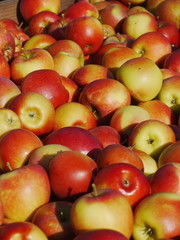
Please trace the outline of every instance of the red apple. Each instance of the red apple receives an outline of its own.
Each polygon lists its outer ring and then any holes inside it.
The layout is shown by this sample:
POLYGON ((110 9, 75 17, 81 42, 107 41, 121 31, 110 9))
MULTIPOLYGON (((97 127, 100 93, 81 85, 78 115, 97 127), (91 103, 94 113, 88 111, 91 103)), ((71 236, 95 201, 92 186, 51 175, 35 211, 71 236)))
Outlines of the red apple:
POLYGON ((176 141, 174 132, 173 131, 170 126, 161 121, 152 119, 148 120, 146 120, 142 122, 137 124, 131 133, 128 141, 128 145, 134 147, 134 148, 145 152, 157 160, 161 153, 167 146, 176 141))
POLYGON ((94 173, 97 169, 97 165, 95 161, 91 158, 79 152, 73 151, 64 151, 56 154, 51 160, 49 166, 49 175, 50 183, 52 191, 58 199, 70 200, 75 199, 79 197, 90 190, 91 185, 93 180, 94 173))
POLYGON ((50 100, 41 94, 34 92, 22 92, 22 93, 13 98, 10 102, 7 107, 8 108, 12 110, 18 115, 20 119, 22 124, 22 128, 27 129, 31 131, 35 134, 39 136, 43 134, 47 134, 48 133, 52 130, 54 123, 55 114, 55 110, 53 105, 50 100))
POLYGON ((43 145, 40 139, 33 133, 31 131, 19 128, 15 128, 17 129, 12 129, 8 131, 2 136, 1 135, 0 144, 0 167, 3 172, 6 172, 20 167, 26 164, 31 153, 31 152, 37 148, 41 147, 43 145))
POLYGON ((134 166, 140 170, 143 170, 143 163, 140 157, 131 149, 121 144, 113 144, 111 145, 110 145, 101 150, 101 151, 98 156, 96 161, 99 169, 101 169, 107 166, 118 163, 126 163, 130 164, 134 166))
POLYGON ((60 40, 65 39, 65 35, 64 37, 66 25, 67 25, 69 21, 70 23, 70 19, 68 19, 64 17, 64 12, 61 16, 59 13, 60 19, 53 22, 49 24, 47 31, 48 34, 57 40, 60 40))
POLYGON ((103 38, 105 39, 111 36, 114 36, 116 34, 115 30, 111 25, 107 24, 102 24, 104 36, 103 38))
POLYGON ((88 107, 94 114, 96 116, 97 120, 100 125, 109 123, 110 119, 112 116, 115 110, 119 108, 130 104, 131 100, 130 94, 128 90, 123 84, 118 81, 114 79, 110 79, 107 78, 103 79, 99 79, 92 82, 86 85, 83 89, 80 94, 79 101, 81 103, 88 107))
POLYGON ((20 84, 23 78, 28 74, 33 71, 41 69, 54 69, 54 62, 52 57, 49 52, 44 49, 40 48, 33 48, 31 49, 25 50, 23 51, 17 56, 13 59, 10 66, 11 70, 11 77, 13 81, 17 84, 20 84))
POLYGON ((76 42, 82 48, 84 55, 87 55, 95 53, 98 50, 102 43, 104 38, 103 29, 101 22, 96 18, 87 16, 83 17, 81 17, 73 20, 68 24, 67 25, 65 31, 65 38, 76 42))
POLYGON ((4 211, 4 216, 8 219, 15 221, 15 222, 20 221, 29 221, 32 217, 33 213, 41 206, 46 203, 50 201, 50 185, 49 178, 47 173, 42 166, 37 164, 29 165, 23 166, 12 171, 7 172, 0 175, 0 199, 2 203, 4 211))
POLYGON ((179 73, 173 70, 166 68, 161 68, 161 71, 163 75, 163 80, 169 77, 175 76, 176 75, 180 75, 179 73))
POLYGON ((168 163, 173 163, 171 162, 180 163, 180 141, 176 141, 176 142, 171 144, 164 149, 160 155, 158 159, 158 167, 160 167, 168 163))
POLYGON ((180 163, 170 162, 158 168, 156 172, 153 175, 150 181, 151 187, 151 193, 166 192, 170 192, 178 194, 180 193, 180 186, 179 188, 180 182, 179 176, 180 168, 180 163))
POLYGON ((75 237, 74 240, 92 240, 92 239, 96 240, 100 240, 110 238, 112 240, 128 240, 123 234, 115 230, 109 229, 96 229, 94 230, 90 230, 80 234, 75 237))
POLYGON ((156 8, 160 3, 164 1, 165 0, 147 0, 145 4, 146 9, 153 13, 153 15, 156 8))
POLYGON ((99 152, 102 148, 102 146, 99 140, 92 134, 87 130, 82 128, 70 126, 71 127, 66 127, 56 130, 51 133, 45 138, 44 143, 45 145, 50 144, 61 144, 70 148, 71 150, 79 152, 85 154, 83 155, 88 155, 94 159, 95 158, 96 158, 99 152))
POLYGON ((146 1, 144 0, 120 0, 127 5, 131 5, 129 6, 134 5, 140 5, 144 3, 146 1))
POLYGON ((165 59, 163 67, 166 68, 167 68, 176 72, 179 74, 180 74, 180 65, 179 61, 180 55, 180 49, 177 49, 174 51, 165 58, 167 59, 165 59))
POLYGON ((88 130, 97 126, 97 122, 95 117, 93 113, 91 112, 89 108, 78 102, 68 102, 57 107, 55 111, 55 118, 53 130, 56 130, 65 127, 71 126, 80 127, 88 130), (73 116, 72 114, 73 112, 73 116))
POLYGON ((136 208, 134 212, 134 223, 133 232, 132 236, 134 240, 155 239, 167 239, 171 238, 175 239, 175 237, 180 236, 180 225, 179 218, 180 198, 180 194, 170 193, 159 193, 155 194, 151 194, 143 199, 136 208))
POLYGON ((75 234, 77 235, 81 234, 90 230, 103 229, 109 229, 114 230, 119 232, 129 239, 132 233, 133 223, 133 214, 132 209, 128 201, 125 196, 124 196, 119 192, 113 189, 96 189, 89 193, 85 194, 77 199, 72 205, 71 213, 70 218, 72 228, 75 234))
POLYGON ((40 70, 36 70, 32 72, 25 76, 21 83, 21 91, 24 92, 35 92, 41 94, 47 98, 53 104, 54 108, 56 108, 62 104, 68 102, 69 98, 69 94, 65 87, 64 86, 61 81, 61 77, 59 75, 55 70, 46 69, 42 69, 40 70))
POLYGON ((9 31, 4 28, 0 27, 0 54, 2 54, 7 62, 11 62, 9 61, 14 57, 15 49, 15 41, 12 35, 9 31))
POLYGON ((148 11, 146 7, 141 5, 134 5, 136 6, 131 6, 128 10, 128 15, 137 14, 135 13, 142 12, 146 12, 150 13, 152 12, 148 11))
POLYGON ((1 77, 10 78, 10 65, 9 64, 2 53, 0 53, 0 75, 1 77))
POLYGON ((100 170, 95 177, 94 181, 94 185, 95 183, 97 189, 105 189, 110 188, 120 192, 120 193, 126 197, 132 208, 136 208, 135 207, 144 197, 148 196, 151 192, 151 187, 150 183, 148 179, 141 170, 129 163, 124 163, 120 163, 112 164, 100 170))
POLYGON ((47 33, 47 30, 50 24, 60 19, 60 16, 57 14, 53 12, 47 10, 38 13, 33 16, 32 17, 28 25, 28 32, 30 36, 34 36, 32 35, 47 33))
POLYGON ((89 130, 90 134, 91 133, 99 139, 104 149, 107 145, 108 146, 112 144, 120 144, 121 140, 121 137, 117 130, 112 127, 108 125, 102 125, 95 127, 89 130))
POLYGON ((25 239, 29 239, 27 238, 34 240, 36 239, 41 240, 48 240, 48 239, 43 231, 36 225, 30 222, 22 222, 18 221, 16 222, 15 222, 7 224, 1 226, 0 231, 0 238, 3 239, 9 240, 17 237, 17 236, 22 238, 25 239))
POLYGON ((37 209, 33 215, 32 219, 32 223, 39 227, 45 234, 47 236, 48 240, 60 240, 58 239, 65 240, 72 240, 74 237, 74 233, 73 235, 70 223, 70 212, 72 204, 71 202, 65 201, 51 201, 41 206, 37 209))
POLYGON ((57 0, 38 0, 35 2, 32 0, 20 0, 19 7, 20 14, 22 15, 23 19, 27 22, 29 22, 33 15, 37 14, 38 13, 43 11, 47 11, 47 10, 57 14, 60 12, 61 6, 61 1, 57 0))
POLYGON ((171 44, 169 40, 161 33, 157 31, 155 32, 148 32, 143 34, 134 40, 131 47, 133 50, 139 54, 139 56, 148 58, 154 61, 158 66, 162 67, 164 63, 164 61, 169 54, 171 54, 172 50, 171 44))

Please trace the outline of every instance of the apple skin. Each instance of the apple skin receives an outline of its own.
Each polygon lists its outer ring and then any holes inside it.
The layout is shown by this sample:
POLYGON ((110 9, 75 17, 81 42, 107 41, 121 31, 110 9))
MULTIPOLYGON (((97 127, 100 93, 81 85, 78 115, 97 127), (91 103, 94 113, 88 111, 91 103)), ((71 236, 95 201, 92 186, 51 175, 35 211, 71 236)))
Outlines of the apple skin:
POLYGON ((109 122, 115 110, 116 110, 121 107, 128 105, 130 105, 131 101, 131 98, 129 90, 121 83, 118 81, 114 79, 104 78, 106 79, 99 79, 92 82, 86 85, 82 90, 79 97, 79 102, 84 105, 88 107, 94 114, 96 117, 98 126, 99 125, 108 125, 109 122))
POLYGON ((143 4, 146 0, 122 0, 123 3, 127 5, 133 6, 134 5, 139 5, 143 4))
POLYGON ((146 9, 154 14, 156 8, 160 3, 164 1, 165 0, 147 0, 145 4, 145 7, 146 9))
POLYGON ((69 23, 67 25, 65 31, 65 38, 76 42, 82 48, 84 55, 87 55, 95 53, 98 50, 102 43, 104 38, 103 28, 101 22, 96 18, 88 16, 84 16, 73 20, 69 23))
POLYGON ((81 234, 77 235, 73 240, 92 240, 92 239, 96 240, 100 240, 108 238, 112 240, 128 240, 123 234, 117 231, 110 229, 96 229, 94 230, 90 230, 81 234))
POLYGON ((57 198, 61 200, 69 200, 73 201, 82 195, 90 190, 91 185, 93 181, 94 174, 97 170, 97 165, 95 161, 90 157, 79 152, 73 151, 63 151, 56 154, 51 160, 49 166, 49 178, 52 191, 57 198))
POLYGON ((65 151, 70 150, 69 148, 63 145, 57 144, 47 144, 49 145, 44 145, 37 148, 33 150, 30 154, 28 158, 27 164, 40 164, 48 173, 49 168, 49 164, 51 160, 57 153, 61 151, 65 151))
POLYGON ((2 202, 5 217, 11 220, 18 221, 29 221, 32 217, 35 210, 45 203, 49 202, 51 193, 50 186, 49 178, 47 173, 44 168, 37 164, 32 165, 26 165, 9 172, 3 173, 0 176, 0 199, 2 202))
POLYGON ((5 108, 0 108, 0 137, 7 132, 13 129, 18 129, 22 127, 21 121, 18 115, 13 111, 9 109, 4 107, 5 108))
POLYGON ((180 195, 173 193, 157 193, 155 194, 151 194, 143 199, 137 206, 134 212, 134 223, 133 232, 132 236, 134 240, 143 240, 151 238, 154 239, 172 238, 176 237, 180 235, 179 210, 180 206, 180 195), (168 210, 171 209, 171 211, 168 210))
POLYGON ((143 34, 134 40, 131 47, 133 50, 139 54, 139 56, 148 58, 152 60, 160 67, 162 67, 167 56, 172 53, 172 49, 170 41, 161 33, 157 31, 155 32, 148 32, 143 34), (158 48, 158 52, 157 50, 158 48))
POLYGON ((168 163, 173 163, 171 162, 180 163, 180 141, 176 141, 176 142, 171 144, 164 149, 160 155, 158 159, 158 167, 160 167, 168 163))
POLYGON ((87 64, 79 68, 72 73, 71 78, 78 86, 82 88, 85 86, 89 83, 94 81, 95 80, 105 78, 113 78, 113 75, 109 69, 104 66, 98 64, 94 64, 95 63, 91 64, 87 64))
POLYGON ((149 101, 143 102, 141 102, 137 105, 139 106, 146 110, 150 114, 150 118, 153 119, 159 120, 167 124, 171 124, 175 123, 175 118, 174 113, 171 108, 161 101, 154 99, 149 101))
POLYGON ((28 32, 29 36, 34 36, 32 35, 47 33, 47 30, 49 25, 57 20, 60 20, 60 16, 57 14, 47 10, 38 13, 33 16, 32 17, 28 25, 28 32))
POLYGON ((11 77, 14 82, 19 85, 24 77, 31 72, 36 70, 43 69, 54 69, 54 62, 52 57, 49 52, 44 49, 40 48, 34 48, 32 49, 24 50, 12 60, 10 67, 11 71, 11 77))
POLYGON ((11 59, 13 59, 15 52, 15 41, 12 35, 9 31, 2 27, 0 27, 0 54, 2 54, 7 62, 9 63, 11 59))
POLYGON ((22 80, 21 85, 21 92, 35 92, 41 94, 45 97, 53 104, 54 108, 56 108, 61 105, 69 101, 69 94, 65 87, 64 86, 61 81, 61 77, 59 75, 55 70, 47 69, 39 69, 41 70, 36 70, 30 73, 22 80), (33 80, 36 79, 36 81, 33 80))
POLYGON ((74 238, 74 233, 73 235, 70 223, 70 212, 72 204, 71 202, 65 201, 51 201, 41 206, 37 209, 33 215, 32 219, 32 223, 39 227, 45 234, 47 236, 48 240, 60 240, 58 239, 65 240, 70 240, 74 238))
POLYGON ((23 239, 29 239, 27 238, 34 240, 36 239, 41 240, 48 240, 48 239, 44 233, 39 227, 34 224, 30 222, 22 222, 18 221, 11 223, 2 225, 0 228, 0 238, 6 240, 4 239, 9 240, 17 237, 17 236, 22 238, 23 239))
POLYGON ((3 54, 1 52, 0 57, 0 76, 10 79, 10 66, 8 62, 6 60, 3 54))
POLYGON ((75 235, 81 234, 90 230, 101 229, 110 229, 115 230, 121 233, 129 239, 132 233, 133 223, 133 214, 132 209, 127 199, 119 192, 113 189, 97 189, 89 193, 85 194, 77 199, 73 202, 71 212, 70 219, 72 228, 75 235))
POLYGON ((10 79, 2 76, 0 76, 0 86, 1 84, 0 91, 0 108, 6 107, 6 106, 13 98, 21 93, 21 91, 17 85, 10 79))
POLYGON ((136 39, 137 38, 143 34, 149 32, 155 32, 157 29, 157 23, 156 19, 151 13, 145 12, 138 12, 131 15, 128 15, 124 20, 122 24, 122 33, 129 35, 134 38, 136 39))
POLYGON ((155 159, 157 159, 161 153, 167 146, 176 141, 175 135, 173 131, 170 126, 158 120, 150 119, 151 120, 146 120, 142 122, 137 124, 130 134, 128 142, 128 146, 130 146, 134 147, 134 148, 145 152, 155 159))
POLYGON ((55 109, 55 118, 53 130, 56 130, 64 127, 73 126, 80 127, 88 130, 97 126, 97 122, 95 117, 93 113, 91 112, 89 108, 78 102, 69 102, 64 104, 63 104, 55 109), (73 112, 73 117, 72 115, 73 112))
POLYGON ((20 13, 25 21, 28 22, 29 22, 33 15, 34 15, 40 12, 45 11, 47 10, 57 14, 60 12, 61 4, 62 3, 58 0, 37 0, 36 3, 32 0, 21 0, 19 4, 19 9, 20 13))
POLYGON ((124 195, 127 199, 133 209, 134 209, 137 204, 145 197, 149 195, 151 192, 151 187, 150 183, 148 179, 141 170, 129 163, 122 162, 120 163, 112 164, 105 167, 100 170, 97 174, 94 179, 94 185, 95 183, 97 189, 100 189, 111 188, 118 191, 124 195))
POLYGON ((180 65, 179 61, 180 55, 180 50, 179 48, 175 50, 172 53, 167 56, 164 62, 163 67, 166 68, 167 68, 176 72, 179 74, 180 74, 180 65))
POLYGON ((173 76, 163 80, 162 86, 156 98, 157 98, 157 100, 161 101, 166 104, 166 105, 172 109, 175 115, 177 114, 178 115, 180 111, 180 93, 179 95, 180 89, 180 75, 176 75, 178 76, 173 76))
POLYGON ((162 166, 158 168, 158 169, 153 175, 150 181, 151 187, 151 193, 166 192, 170 192, 178 194, 180 193, 180 189, 179 185, 180 179, 179 180, 180 168, 180 163, 176 162, 172 162, 165 164, 162 166))
POLYGON ((44 145, 51 144, 60 144, 65 146, 71 149, 71 150, 79 152, 89 156, 96 159, 97 156, 102 148, 102 145, 100 141, 92 134, 88 131, 88 130, 77 127, 69 126, 70 127, 65 127, 54 131, 49 134, 45 139, 44 141, 44 145))
POLYGON ((166 1, 162 1, 156 8, 154 13, 156 17, 158 17, 159 20, 161 20, 169 22, 173 24, 179 29, 180 29, 179 14, 179 1, 177 0, 164 0, 166 1))
POLYGON ((170 77, 177 75, 180 75, 179 73, 173 70, 166 68, 161 68, 161 71, 163 75, 163 80, 170 77))
POLYGON ((99 169, 101 169, 110 165, 120 163, 128 163, 134 166, 140 170, 143 170, 144 166, 142 161, 138 155, 133 151, 129 148, 121 144, 113 144, 111 145, 110 145, 101 150, 101 151, 98 156, 96 162, 98 166, 99 169))
POLYGON ((1 135, 0 144, 0 167, 3 172, 6 172, 20 167, 26 164, 29 156, 33 150, 42 146, 43 144, 41 140, 35 134, 28 130, 20 128, 16 128, 18 129, 14 129, 7 131, 2 137, 1 135))
POLYGON ((110 126, 106 125, 102 125, 95 127, 89 130, 90 134, 91 133, 99 139, 104 149, 107 145, 108 146, 112 144, 120 144, 121 140, 121 137, 117 130, 110 126))
POLYGON ((42 34, 37 34, 33 36, 32 36, 24 43, 23 48, 24 49, 26 50, 34 48, 41 48, 45 49, 57 40, 52 36, 46 33, 40 33, 42 34))

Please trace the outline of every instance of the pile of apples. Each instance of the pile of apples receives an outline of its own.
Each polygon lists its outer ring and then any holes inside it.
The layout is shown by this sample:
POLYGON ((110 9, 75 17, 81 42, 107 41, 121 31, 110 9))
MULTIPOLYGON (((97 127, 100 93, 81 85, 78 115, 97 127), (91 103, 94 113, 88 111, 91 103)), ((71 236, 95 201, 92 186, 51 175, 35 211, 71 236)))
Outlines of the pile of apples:
POLYGON ((179 0, 79 0, 63 10, 61 0, 20 0, 17 8, 19 22, 8 18, 0 19, 0 240, 18 239, 31 240, 154 240, 180 239, 180 47, 180 4, 179 0))

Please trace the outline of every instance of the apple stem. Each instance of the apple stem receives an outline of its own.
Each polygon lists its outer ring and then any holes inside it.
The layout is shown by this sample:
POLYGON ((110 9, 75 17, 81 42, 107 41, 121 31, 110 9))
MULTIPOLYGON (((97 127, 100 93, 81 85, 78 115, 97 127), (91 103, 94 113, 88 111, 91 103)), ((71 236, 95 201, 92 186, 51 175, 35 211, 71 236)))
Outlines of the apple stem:
POLYGON ((12 169, 10 163, 8 162, 7 161, 6 165, 10 171, 14 170, 12 169))
POLYGON ((93 196, 98 196, 96 185, 93 183, 92 184, 92 192, 93 196))

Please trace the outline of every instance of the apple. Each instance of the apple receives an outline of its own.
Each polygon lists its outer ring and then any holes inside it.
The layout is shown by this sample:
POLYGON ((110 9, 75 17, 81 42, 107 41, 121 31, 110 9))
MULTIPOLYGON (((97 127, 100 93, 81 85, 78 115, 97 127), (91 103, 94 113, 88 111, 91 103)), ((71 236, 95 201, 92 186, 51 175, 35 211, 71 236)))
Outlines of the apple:
POLYGON ((117 130, 119 133, 121 137, 122 141, 124 145, 128 143, 127 142, 129 136, 132 131, 132 130, 136 125, 136 124, 145 120, 150 119, 150 115, 147 110, 141 107, 142 106, 133 105, 129 105, 127 106, 121 107, 116 110, 112 116, 110 122, 110 126, 117 130))
POLYGON ((148 58, 144 57, 138 57, 129 60, 124 63, 120 67, 117 71, 116 77, 118 81, 120 81, 129 91, 133 99, 137 102, 143 102, 154 99, 157 96, 161 89, 163 80, 162 73, 160 69, 155 63, 154 61, 148 58))
POLYGON ((116 129, 108 125, 99 125, 101 126, 97 126, 89 130, 90 134, 91 133, 98 138, 101 143, 104 149, 107 145, 108 146, 112 144, 120 144, 121 140, 121 136, 120 135, 116 129))
POLYGON ((41 94, 45 97, 53 104, 54 108, 56 108, 61 105, 69 101, 69 94, 65 87, 64 86, 61 81, 61 77, 59 75, 55 70, 47 69, 42 69, 33 71, 32 72, 25 76, 21 83, 21 92, 35 92, 41 94))
POLYGON ((84 55, 87 55, 95 53, 99 48, 103 42, 104 36, 102 24, 97 18, 88 16, 84 16, 84 17, 77 18, 68 23, 65 30, 65 38, 76 42, 82 48, 84 55))
POLYGON ((48 144, 39 147, 33 150, 29 155, 28 159, 27 164, 40 164, 48 173, 49 168, 49 164, 51 160, 58 152, 70 150, 69 148, 63 145, 59 144, 48 144))
POLYGON ((137 38, 143 34, 149 32, 155 32, 157 29, 157 21, 155 17, 151 13, 145 12, 138 12, 131 15, 128 15, 124 20, 122 24, 122 33, 129 35, 136 39, 137 38))
POLYGON ((164 1, 163 1, 159 4, 158 5, 155 9, 155 16, 160 20, 166 21, 171 23, 175 25, 178 29, 180 29, 179 14, 179 1, 177 0, 166 0, 164 1))
POLYGON ((138 105, 142 108, 146 110, 149 114, 151 119, 154 119, 162 121, 167 124, 171 124, 175 123, 175 118, 173 110, 168 106, 164 103, 163 102, 156 99, 155 99, 148 101, 144 102, 140 102, 138 105))
POLYGON ((45 234, 39 227, 34 224, 30 222, 24 222, 18 221, 16 222, 15 222, 7 224, 1 226, 0 231, 0 238, 2 239, 6 239, 8 240, 19 237, 23 239, 29 239, 27 238, 34 240, 36 239, 41 240, 48 240, 48 239, 45 234))
POLYGON ((21 128, 22 125, 19 117, 15 112, 7 108, 0 108, 0 137, 7 132, 13 129, 21 128))
POLYGON ((99 11, 99 17, 102 24, 107 24, 111 26, 115 31, 116 33, 119 30, 123 20, 124 19, 129 15, 127 13, 128 7, 124 5, 124 4, 120 2, 121 4, 112 3, 106 6, 106 7, 99 11))
POLYGON ((128 240, 123 234, 115 230, 109 229, 97 229, 93 230, 90 230, 80 234, 75 237, 74 240, 92 240, 92 239, 96 240, 100 240, 104 239, 109 238, 112 240, 128 240))
POLYGON ((9 61, 14 57, 15 51, 15 41, 12 35, 9 31, 4 28, 0 27, 0 54, 2 54, 7 62, 11 62, 9 61))
POLYGON ((173 24, 169 22, 161 20, 158 21, 158 26, 157 31, 161 33, 166 37, 167 37, 169 41, 173 48, 174 49, 178 48, 180 43, 180 34, 178 29, 175 24, 173 24))
POLYGON ((47 10, 38 13, 33 16, 32 17, 28 25, 28 34, 31 36, 38 34, 47 33, 47 28, 48 30, 49 25, 57 20, 60 20, 60 16, 57 14, 53 12, 47 10))
POLYGON ((134 212, 134 223, 133 232, 132 236, 134 240, 157 239, 175 238, 180 235, 179 211, 180 203, 180 195, 173 193, 164 193, 160 192, 162 193, 151 194, 143 199, 136 208, 134 212))
POLYGON ((167 68, 176 72, 179 74, 180 74, 180 65, 179 61, 180 53, 180 49, 177 49, 175 50, 167 56, 164 62, 163 67, 166 68, 167 68))
POLYGON ((12 171, 7 172, 0 175, 0 199, 2 203, 4 211, 4 216, 8 219, 16 221, 29 221, 32 217, 34 211, 44 204, 50 201, 50 192, 51 194, 49 178, 47 173, 42 166, 36 164, 33 165, 29 165, 23 166, 12 171))
POLYGON ((37 0, 36 3, 32 0, 20 0, 19 7, 19 11, 25 21, 29 23, 30 19, 32 18, 32 16, 38 13, 43 11, 47 11, 47 10, 57 14, 59 14, 61 7, 61 1, 57 0, 37 0))
POLYGON ((158 163, 158 167, 160 167, 168 163, 173 163, 171 162, 180 163, 180 157, 179 159, 180 153, 180 141, 176 141, 176 142, 171 144, 164 149, 160 155, 157 162, 158 163))
POLYGON ((161 121, 152 119, 148 120, 146 120, 140 123, 138 123, 132 131, 129 137, 128 142, 128 146, 132 146, 134 148, 145 152, 151 156, 156 160, 157 160, 162 151, 170 144, 175 142, 176 141, 174 132, 173 131, 170 126, 161 121))
POLYGON ((47 236, 48 240, 60 240, 58 239, 65 240, 72 240, 74 237, 74 233, 73 235, 70 223, 70 212, 72 205, 72 203, 67 201, 51 201, 41 206, 37 209, 33 215, 32 219, 32 223, 39 227, 45 234, 47 236))
POLYGON ((131 47, 133 50, 139 54, 139 56, 148 58, 152 60, 160 67, 162 67, 167 56, 172 53, 172 49, 170 41, 161 33, 157 31, 155 32, 148 32, 143 34, 134 40, 131 47), (158 48, 158 52, 157 50, 158 48))
POLYGON ((129 47, 123 46, 119 47, 113 47, 108 50, 104 53, 102 57, 102 61, 101 64, 107 68, 113 73, 115 79, 117 71, 122 64, 131 59, 138 57, 138 55, 134 50, 129 47))
POLYGON ((157 96, 157 98, 158 100, 163 102, 164 103, 173 110, 174 113, 178 115, 180 111, 180 93, 179 95, 180 87, 180 74, 179 76, 177 75, 178 76, 173 76, 163 80, 162 86, 157 96))
POLYGON ((11 171, 12 170, 20 167, 26 164, 29 156, 33 150, 42 146, 43 145, 41 140, 35 134, 28 130, 20 128, 14 128, 16 129, 11 129, 3 134, 0 139, 0 167, 3 172, 11 171))
POLYGON ((65 103, 59 106, 55 109, 55 118, 53 130, 56 130, 65 127, 71 126, 80 127, 88 130, 97 126, 97 122, 95 117, 93 113, 91 112, 89 108, 78 102, 67 102, 69 103, 65 103))
POLYGON ((133 151, 129 148, 121 144, 112 144, 102 149, 97 158, 96 161, 99 169, 101 169, 110 165, 120 163, 126 163, 130 164, 134 166, 140 170, 143 170, 143 163, 140 157, 133 151))
POLYGON ((73 232, 77 235, 81 234, 90 230, 103 229, 109 229, 114 230, 119 232, 129 239, 132 233, 133 225, 133 214, 132 209, 128 201, 125 196, 124 196, 119 192, 113 189, 96 189, 94 185, 94 189, 90 192, 85 194, 74 201, 72 205, 70 217, 71 224, 73 232))
POLYGON ((88 16, 96 18, 100 17, 99 16, 99 12, 97 8, 91 2, 87 1, 88 2, 79 1, 69 5, 66 9, 65 13, 64 14, 65 19, 70 19, 70 21, 71 21, 77 18, 81 17, 88 16))
POLYGON ((85 155, 87 155, 95 159, 99 153, 99 152, 102 148, 102 145, 98 138, 96 137, 87 130, 85 129, 73 126, 68 126, 70 127, 64 127, 60 129, 53 131, 46 137, 44 141, 44 145, 51 144, 60 144, 65 146, 71 149, 71 150, 79 152, 85 155))
POLYGON ((131 15, 139 12, 145 12, 152 13, 146 9, 148 8, 145 8, 145 6, 139 5, 134 5, 136 6, 132 6, 129 8, 127 13, 129 14, 127 15, 131 15))
POLYGON ((97 164, 93 159, 88 156, 76 151, 61 151, 54 156, 51 160, 49 166, 49 176, 51 188, 52 191, 58 199, 65 200, 73 200, 73 201, 85 193, 89 191, 93 180, 94 174, 97 170, 97 164))
POLYGON ((53 22, 49 24, 49 25, 47 29, 47 34, 48 34, 53 37, 57 40, 61 40, 66 38, 65 37, 64 34, 67 23, 71 20, 64 17, 64 12, 63 14, 59 14, 60 19, 53 22))
POLYGON ((79 68, 72 73, 71 78, 78 86, 82 88, 88 84, 89 83, 94 81, 95 80, 105 78, 113 78, 113 76, 110 70, 104 66, 98 64, 94 64, 95 63, 91 64, 87 64, 79 68))
POLYGON ((170 192, 178 194, 180 193, 179 182, 180 181, 179 177, 180 167, 180 163, 175 162, 171 162, 166 164, 165 164, 158 168, 158 169, 153 175, 150 182, 151 186, 151 192, 152 194, 160 192, 170 192))
POLYGON ((131 47, 131 45, 134 40, 134 38, 126 34, 124 34, 117 32, 115 35, 111 36, 110 36, 104 40, 102 46, 106 45, 107 44, 113 43, 117 43, 121 44, 118 46, 131 47))
POLYGON ((165 0, 147 0, 145 4, 145 7, 146 9, 154 14, 154 12, 156 8, 160 3, 164 1, 165 0))
POLYGON ((53 105, 50 100, 41 94, 34 92, 21 92, 20 94, 16 96, 8 103, 7 108, 11 109, 12 110, 18 115, 20 119, 22 124, 22 128, 32 131, 35 134, 39 136, 45 134, 49 133, 53 128, 55 115, 55 110, 53 105))
POLYGON ((10 79, 6 77, 0 76, 0 87, 1 85, 0 90, 0 108, 6 107, 6 106, 9 102, 12 99, 16 96, 20 94, 21 92, 18 86, 10 79))
POLYGON ((132 152, 133 150, 141 159, 143 163, 143 170, 144 174, 148 177, 153 175, 157 170, 158 168, 157 161, 148 154, 143 151, 135 149, 136 148, 132 148, 132 152))
POLYGON ((177 75, 180 75, 179 73, 173 70, 166 68, 161 68, 161 71, 163 75, 163 80, 170 77, 177 75))
POLYGON ((1 52, 0 54, 0 76, 3 77, 11 79, 10 78, 10 66, 8 62, 6 60, 3 54, 1 52))
POLYGON ((114 36, 116 34, 115 30, 111 25, 107 24, 102 24, 104 36, 104 40, 109 37, 112 36, 114 36))
POLYGON ((43 69, 54 69, 54 62, 52 57, 49 52, 44 49, 40 48, 34 48, 26 50, 23 51, 13 59, 10 65, 11 73, 11 78, 16 84, 20 85, 21 82, 24 77, 31 72, 36 70, 43 69))
POLYGON ((37 34, 32 36, 24 43, 23 48, 25 50, 31 49, 34 48, 41 48, 45 49, 50 45, 56 41, 56 39, 52 36, 46 33, 40 33, 42 34, 37 34))
POLYGON ((125 4, 130 6, 133 5, 139 5, 143 4, 146 0, 120 0, 125 4))

